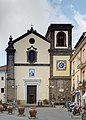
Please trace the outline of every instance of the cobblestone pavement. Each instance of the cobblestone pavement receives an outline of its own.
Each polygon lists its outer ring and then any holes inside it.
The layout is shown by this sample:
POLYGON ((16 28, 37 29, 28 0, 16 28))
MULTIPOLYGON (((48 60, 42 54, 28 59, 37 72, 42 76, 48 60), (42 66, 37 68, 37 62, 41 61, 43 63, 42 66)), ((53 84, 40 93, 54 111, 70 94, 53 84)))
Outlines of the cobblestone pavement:
MULTIPOLYGON (((37 107, 37 118, 35 119, 40 120, 81 120, 81 116, 73 116, 73 118, 71 118, 71 113, 68 112, 66 108, 62 108, 62 106, 58 106, 54 108, 52 107, 37 107)), ((0 113, 0 120, 29 120, 29 108, 25 108, 25 116, 18 116, 18 110, 17 109, 15 110, 14 111, 12 115, 7 113, 7 111, 3 111, 3 113, 0 113)))

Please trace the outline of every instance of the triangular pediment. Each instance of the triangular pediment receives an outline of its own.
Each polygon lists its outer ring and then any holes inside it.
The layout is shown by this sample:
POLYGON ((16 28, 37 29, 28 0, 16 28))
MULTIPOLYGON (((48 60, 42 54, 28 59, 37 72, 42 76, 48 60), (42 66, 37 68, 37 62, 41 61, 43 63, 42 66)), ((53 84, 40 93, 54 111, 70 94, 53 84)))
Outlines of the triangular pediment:
POLYGON ((16 43, 18 41, 31 34, 33 34, 39 37, 47 42, 49 42, 50 43, 48 39, 42 35, 37 32, 37 31, 32 28, 31 29, 26 31, 28 32, 24 34, 17 38, 13 40, 13 43, 16 43))

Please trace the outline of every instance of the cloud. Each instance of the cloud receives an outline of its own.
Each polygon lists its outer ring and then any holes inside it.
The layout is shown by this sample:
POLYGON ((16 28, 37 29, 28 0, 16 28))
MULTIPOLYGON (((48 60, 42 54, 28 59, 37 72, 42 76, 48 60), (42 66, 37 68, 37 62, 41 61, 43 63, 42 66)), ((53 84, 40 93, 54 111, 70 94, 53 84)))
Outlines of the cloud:
POLYGON ((73 40, 72 38, 73 44, 73 48, 75 45, 76 44, 83 33, 84 32, 86 32, 86 14, 82 14, 78 11, 76 9, 74 5, 72 4, 69 5, 73 13, 72 16, 73 19, 72 20, 74 24, 73 33, 73 40))
POLYGON ((74 19, 77 24, 76 30, 75 28, 74 30, 73 37, 74 35, 73 40, 74 40, 73 43, 74 41, 73 47, 75 44, 79 39, 83 32, 86 32, 86 14, 81 14, 77 11, 74 11, 74 19))
POLYGON ((73 4, 70 4, 69 7, 70 8, 74 11, 74 7, 73 4))
POLYGON ((52 5, 54 8, 62 3, 63 0, 48 0, 51 5, 52 3, 52 5))
POLYGON ((0 55, 1 57, 3 53, 3 57, 0 63, 1 64, 6 61, 5 58, 5 50, 8 44, 10 34, 12 35, 13 39, 14 39, 25 33, 28 29, 30 29, 31 24, 33 24, 34 28, 35 29, 41 34, 45 35, 46 32, 48 27, 51 23, 70 23, 70 20, 63 14, 61 10, 61 6, 62 0, 29 0, 0 0, 0 55))
POLYGON ((21 35, 26 32, 26 30, 30 29, 30 25, 32 24, 34 25, 34 29, 37 29, 38 32, 43 34, 44 35, 46 31, 49 24, 54 23, 68 23, 69 21, 66 16, 62 14, 61 8, 61 4, 62 0, 52 0, 52 3, 51 0, 36 0, 36 2, 33 0, 4 0, 0 0, 0 22, 1 20, 0 25, 0 47, 1 51, 2 49, 4 50, 7 45, 8 39, 10 34, 14 35, 13 36, 13 38, 15 38, 21 35))
MULTIPOLYGON (((64 0, 36 0, 36 2, 34 2, 34 0, 0 0, 0 47, 1 45, 0 50, 1 50, 6 48, 8 40, 10 34, 12 34, 14 39, 19 36, 26 32, 26 30, 30 29, 30 25, 33 24, 35 29, 40 33, 44 35, 47 30, 47 27, 52 23, 71 23, 71 20, 67 17, 69 16, 64 15, 61 9, 62 6, 61 5, 63 1, 64 0)), ((73 5, 74 4, 70 4, 70 7, 74 13, 74 19, 77 25, 77 28, 74 28, 74 41, 77 39, 75 36, 77 36, 81 35, 82 31, 85 30, 86 20, 86 15, 82 15, 78 12, 75 9, 73 5)))
MULTIPOLYGON (((31 0, 0 0, 0 51, 4 51, 4 55, 5 54, 5 50, 8 44, 8 42, 10 34, 12 34, 13 38, 14 39, 25 33, 28 29, 30 29, 31 24, 33 24, 34 28, 35 29, 41 34, 45 35, 46 32, 48 27, 51 23, 68 23, 72 24, 74 19, 75 23, 73 30, 73 47, 78 40, 81 34, 85 31, 86 25, 86 15, 83 15, 78 12, 73 5, 74 4, 70 4, 70 7, 73 12, 73 13, 74 16, 70 18, 74 18, 72 19, 70 19, 68 15, 67 17, 65 14, 63 14, 62 8, 61 10, 63 3, 62 5, 63 0, 35 0, 37 1, 31 0)), ((1 52, 0 55, 1 57, 1 52)))
POLYGON ((76 10, 74 18, 79 26, 83 26, 81 27, 86 29, 86 14, 82 15, 78 12, 76 10))

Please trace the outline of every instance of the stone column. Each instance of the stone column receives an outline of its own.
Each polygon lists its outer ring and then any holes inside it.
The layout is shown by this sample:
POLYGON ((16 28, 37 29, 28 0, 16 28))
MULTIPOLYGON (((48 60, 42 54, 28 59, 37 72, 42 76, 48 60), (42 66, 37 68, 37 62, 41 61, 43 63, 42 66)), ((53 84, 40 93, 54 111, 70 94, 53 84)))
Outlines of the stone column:
POLYGON ((14 71, 14 59, 15 51, 16 51, 13 46, 12 36, 10 36, 9 39, 8 46, 6 50, 7 54, 7 79, 6 84, 7 82, 6 87, 6 94, 7 102, 13 102, 15 99, 15 84, 14 71))

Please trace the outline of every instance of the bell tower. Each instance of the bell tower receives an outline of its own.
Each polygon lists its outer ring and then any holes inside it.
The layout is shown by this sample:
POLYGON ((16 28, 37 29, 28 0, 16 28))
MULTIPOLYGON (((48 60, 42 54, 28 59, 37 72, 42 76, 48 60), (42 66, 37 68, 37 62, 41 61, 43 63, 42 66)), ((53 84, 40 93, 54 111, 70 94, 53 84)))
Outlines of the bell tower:
POLYGON ((66 100, 66 101, 70 99, 71 80, 70 73, 70 64, 69 60, 72 53, 72 30, 73 26, 70 24, 51 24, 48 28, 46 35, 46 37, 50 42, 51 43, 49 51, 50 55, 50 72, 49 87, 50 85, 49 93, 50 101, 54 100, 55 101, 59 101, 63 100, 62 101, 66 100))

